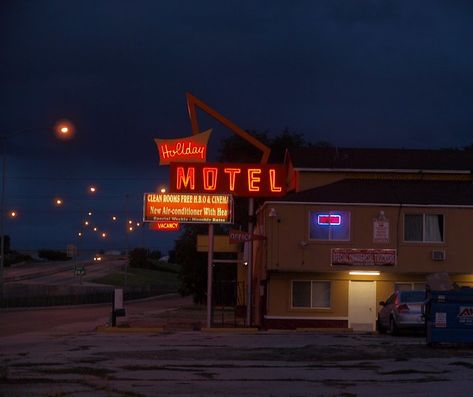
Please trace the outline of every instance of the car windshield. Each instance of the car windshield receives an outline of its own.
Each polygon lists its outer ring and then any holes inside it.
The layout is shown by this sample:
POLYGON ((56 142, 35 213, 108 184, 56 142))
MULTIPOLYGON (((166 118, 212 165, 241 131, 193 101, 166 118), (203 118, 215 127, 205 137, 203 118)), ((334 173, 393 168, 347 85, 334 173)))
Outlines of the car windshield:
POLYGON ((403 302, 421 302, 425 300, 425 291, 419 290, 415 291, 402 291, 400 294, 400 301, 403 302))

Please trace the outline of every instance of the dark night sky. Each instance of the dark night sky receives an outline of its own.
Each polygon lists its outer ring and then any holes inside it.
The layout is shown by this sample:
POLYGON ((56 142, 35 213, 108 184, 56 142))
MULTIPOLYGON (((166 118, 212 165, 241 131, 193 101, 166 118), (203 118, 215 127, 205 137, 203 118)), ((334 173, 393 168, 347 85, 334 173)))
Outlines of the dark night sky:
MULTIPOLYGON (((41 0, 1 0, 0 5, 0 134, 5 135, 25 127, 37 130, 8 139, 7 207, 19 210, 19 218, 6 221, 6 232, 12 236, 13 248, 63 248, 74 240, 86 210, 94 210, 94 221, 111 235, 106 243, 90 237, 83 242, 86 248, 125 248, 124 226, 113 226, 109 220, 112 213, 128 214, 138 221, 142 212, 142 193, 152 191, 167 181, 168 168, 159 167, 153 138, 173 138, 190 135, 190 125, 186 109, 185 94, 188 90, 243 128, 278 133, 287 127, 312 141, 325 140, 342 147, 390 147, 423 148, 460 147, 473 142, 473 50, 473 1, 406 0, 350 1, 275 1, 41 0), (77 125, 75 139, 61 143, 39 127, 50 125, 60 118, 68 118, 77 125), (51 203, 54 196, 62 196, 66 202, 63 208, 54 208, 51 203), (86 193, 86 187, 94 182, 100 190, 94 198, 86 193)), ((131 247, 142 242, 167 251, 176 235, 142 231, 131 235, 131 247)), ((213 143, 230 134, 211 119, 202 117, 201 129, 214 128, 213 143)))

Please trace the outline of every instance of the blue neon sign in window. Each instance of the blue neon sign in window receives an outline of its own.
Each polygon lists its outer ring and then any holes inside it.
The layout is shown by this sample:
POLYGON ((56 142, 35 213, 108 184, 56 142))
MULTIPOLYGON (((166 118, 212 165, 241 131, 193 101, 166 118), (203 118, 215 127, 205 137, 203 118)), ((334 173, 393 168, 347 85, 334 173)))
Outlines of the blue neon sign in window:
POLYGON ((339 226, 341 223, 341 215, 339 214, 320 214, 318 215, 317 216, 317 221, 318 225, 325 226, 339 226))
POLYGON ((309 240, 325 240, 348 241, 350 240, 350 213, 346 211, 309 211, 310 221, 309 240))

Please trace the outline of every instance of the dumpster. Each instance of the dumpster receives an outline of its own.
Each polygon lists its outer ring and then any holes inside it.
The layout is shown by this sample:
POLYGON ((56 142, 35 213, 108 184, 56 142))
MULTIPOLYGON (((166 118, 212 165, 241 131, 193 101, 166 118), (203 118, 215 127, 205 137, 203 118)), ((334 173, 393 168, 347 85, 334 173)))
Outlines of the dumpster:
POLYGON ((444 291, 428 291, 428 299, 425 308, 426 330, 426 339, 428 344, 441 343, 473 343, 473 288, 460 288, 444 291))

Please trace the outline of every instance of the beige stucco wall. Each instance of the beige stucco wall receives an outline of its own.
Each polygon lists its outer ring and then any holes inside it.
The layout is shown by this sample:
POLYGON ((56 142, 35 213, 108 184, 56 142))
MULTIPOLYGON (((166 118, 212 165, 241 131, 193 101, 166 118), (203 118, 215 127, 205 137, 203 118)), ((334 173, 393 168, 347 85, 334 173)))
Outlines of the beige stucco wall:
MULTIPOLYGON (((384 301, 393 292, 395 283, 404 282, 418 283, 425 282, 428 274, 438 272, 448 272, 453 281, 460 285, 473 286, 473 235, 471 231, 473 223, 473 208, 429 207, 366 205, 324 205, 287 203, 283 202, 268 202, 258 211, 257 231, 267 239, 255 242, 257 252, 255 268, 255 279, 267 281, 267 300, 264 312, 267 317, 322 318, 346 318, 348 314, 348 297, 350 280, 376 281, 376 302, 384 301), (310 241, 309 236, 309 213, 311 211, 349 211, 351 216, 350 241, 310 241), (365 269, 351 267, 331 266, 331 248, 382 249, 395 249, 397 253, 397 262, 395 266, 365 269), (404 241, 404 217, 405 213, 438 213, 444 215, 444 241, 440 243, 416 243, 404 241), (331 307, 327 309, 291 308, 292 280, 331 280, 331 307), (379 216, 382 210, 389 223, 390 242, 383 244, 373 242, 373 220, 379 216), (380 276, 354 276, 349 274, 349 270, 380 270, 380 276), (432 250, 446 250, 446 259, 442 261, 432 261, 432 250), (270 208, 275 208, 277 216, 269 217, 270 208)), ((472 180, 471 174, 365 172, 296 172, 291 180, 293 189, 301 191, 325 185, 348 178, 371 179, 472 180)), ((345 197, 340 197, 340 203, 348 201, 345 197)))
MULTIPOLYGON (((425 282, 425 274, 408 274, 384 273, 379 276, 351 276, 346 272, 318 273, 271 273, 268 284, 268 298, 266 316, 271 317, 275 316, 293 318, 341 318, 348 317, 348 302, 349 280, 353 280, 376 281, 376 303, 384 301, 392 294, 396 283, 418 283, 425 282), (294 308, 291 305, 292 281, 296 280, 326 280, 331 281, 331 307, 328 309, 294 308)), ((463 274, 450 277, 461 286, 473 286, 473 274, 463 274)), ((378 305, 376 311, 382 308, 378 305)))
POLYGON ((381 249, 388 248, 397 250, 397 264, 392 267, 375 269, 397 273, 435 272, 444 271, 456 273, 467 273, 473 270, 473 237, 471 231, 473 223, 473 208, 449 208, 381 206, 333 205, 292 204, 271 202, 266 204, 260 216, 260 221, 264 221, 264 230, 266 237, 266 257, 264 261, 268 270, 307 272, 330 272, 336 270, 349 270, 349 267, 331 268, 331 248, 381 249), (348 211, 351 215, 350 241, 309 241, 309 212, 311 211, 348 211), (438 213, 444 215, 444 243, 421 243, 405 242, 403 235, 405 213, 438 213), (373 219, 379 216, 381 210, 390 223, 390 241, 386 244, 373 243, 373 219), (442 261, 432 261, 432 250, 440 250, 446 251, 446 259, 442 261), (269 217, 270 208, 276 209, 277 217, 269 217))

